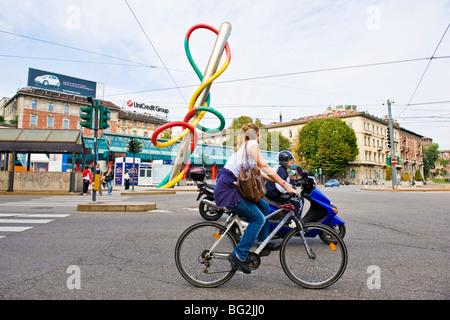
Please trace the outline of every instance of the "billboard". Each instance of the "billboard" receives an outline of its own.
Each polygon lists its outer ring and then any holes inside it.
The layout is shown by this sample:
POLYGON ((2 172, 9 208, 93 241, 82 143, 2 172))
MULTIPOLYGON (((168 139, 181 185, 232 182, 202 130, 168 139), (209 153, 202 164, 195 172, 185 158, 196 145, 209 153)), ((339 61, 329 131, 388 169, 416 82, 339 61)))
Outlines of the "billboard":
POLYGON ((90 96, 96 98, 96 93, 97 83, 90 81, 76 78, 51 72, 45 71, 29 68, 28 81, 28 86, 38 88, 55 91, 63 93, 87 97, 90 96))

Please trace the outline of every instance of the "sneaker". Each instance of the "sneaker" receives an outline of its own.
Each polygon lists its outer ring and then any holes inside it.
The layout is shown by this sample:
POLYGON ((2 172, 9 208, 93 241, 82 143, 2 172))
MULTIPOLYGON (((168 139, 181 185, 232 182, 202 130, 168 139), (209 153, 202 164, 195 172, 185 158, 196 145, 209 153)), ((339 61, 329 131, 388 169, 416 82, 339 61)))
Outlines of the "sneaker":
POLYGON ((260 253, 259 256, 267 256, 273 251, 277 251, 281 249, 281 243, 277 244, 270 242, 269 242, 260 253))
POLYGON ((233 253, 231 253, 227 258, 231 265, 234 270, 239 270, 246 274, 250 274, 251 272, 251 270, 246 262, 241 260, 233 253))

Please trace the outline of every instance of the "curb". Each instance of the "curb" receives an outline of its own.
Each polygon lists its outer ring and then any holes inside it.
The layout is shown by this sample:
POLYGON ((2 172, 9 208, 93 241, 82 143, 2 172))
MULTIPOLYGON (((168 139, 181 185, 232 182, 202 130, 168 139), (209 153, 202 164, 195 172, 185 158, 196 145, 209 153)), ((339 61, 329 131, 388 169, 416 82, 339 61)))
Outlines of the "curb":
POLYGON ((77 204, 77 211, 86 212, 144 212, 156 209, 156 203, 140 202, 136 203, 124 202, 111 203, 107 202, 88 202, 90 203, 77 204))
POLYGON ((446 191, 450 191, 450 188, 421 188, 407 189, 403 189, 375 188, 361 188, 361 190, 370 191, 377 191, 396 192, 427 192, 446 191))

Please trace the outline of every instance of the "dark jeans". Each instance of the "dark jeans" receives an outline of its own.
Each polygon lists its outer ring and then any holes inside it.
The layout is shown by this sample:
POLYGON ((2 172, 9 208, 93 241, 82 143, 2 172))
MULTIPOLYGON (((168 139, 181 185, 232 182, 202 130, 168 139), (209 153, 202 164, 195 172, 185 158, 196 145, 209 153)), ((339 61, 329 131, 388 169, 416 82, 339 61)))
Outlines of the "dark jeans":
POLYGON ((243 199, 234 207, 227 207, 236 212, 241 217, 245 219, 249 223, 242 236, 240 241, 233 251, 240 259, 244 260, 247 258, 248 252, 252 247, 256 239, 260 243, 266 239, 270 232, 269 220, 264 218, 269 214, 269 206, 266 201, 262 200, 256 203, 243 199))
POLYGON ((83 179, 83 194, 87 193, 88 191, 89 186, 90 184, 90 180, 83 179))

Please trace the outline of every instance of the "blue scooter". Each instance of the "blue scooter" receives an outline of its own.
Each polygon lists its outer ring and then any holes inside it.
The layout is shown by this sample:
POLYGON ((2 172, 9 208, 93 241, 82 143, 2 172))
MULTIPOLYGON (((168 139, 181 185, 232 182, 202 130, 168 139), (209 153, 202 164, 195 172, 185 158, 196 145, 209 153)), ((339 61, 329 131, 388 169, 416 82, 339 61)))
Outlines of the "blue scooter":
MULTIPOLYGON (((310 202, 310 207, 302 219, 304 223, 313 222, 320 222, 333 228, 339 234, 341 238, 344 238, 346 232, 345 223, 341 218, 337 216, 339 210, 332 203, 326 195, 316 188, 314 179, 310 177, 308 171, 299 171, 298 174, 303 178, 295 180, 295 185, 302 188, 301 195, 310 202)), ((205 194, 207 196, 200 201, 199 209, 202 217, 210 221, 219 219, 224 213, 229 214, 233 212, 225 208, 216 206, 213 193, 214 185, 208 184, 204 181, 206 174, 206 168, 192 168, 190 174, 192 179, 196 182, 199 189, 198 201, 205 194), (207 185, 209 192, 205 193, 205 185, 207 185), (202 214, 206 212, 209 214, 202 214)), ((276 211, 282 204, 266 198, 263 199, 268 202, 270 212, 276 211)), ((291 229, 288 225, 278 231, 277 236, 284 237, 291 229)), ((271 231, 276 227, 277 221, 270 222, 271 231)), ((319 233, 319 235, 324 242, 329 242, 329 240, 323 238, 319 233)), ((318 234, 308 234, 307 237, 314 237, 318 234)))
MULTIPOLYGON (((302 188, 301 195, 310 202, 310 207, 302 219, 304 223, 313 222, 319 222, 333 228, 341 238, 344 238, 346 232, 345 223, 341 218, 337 216, 338 210, 335 205, 331 202, 329 198, 318 189, 316 187, 314 179, 310 177, 307 171, 298 172, 303 178, 295 180, 295 185, 302 188)), ((276 211, 282 204, 266 198, 263 199, 268 202, 270 212, 276 211)), ((290 227, 286 226, 280 229, 277 234, 280 237, 284 237, 291 229, 290 227)), ((273 222, 271 225, 271 231, 276 227, 277 223, 273 222)), ((329 242, 329 240, 324 238, 319 233, 319 235, 324 242, 329 242)), ((306 237, 314 237, 318 234, 307 234, 306 237)))

